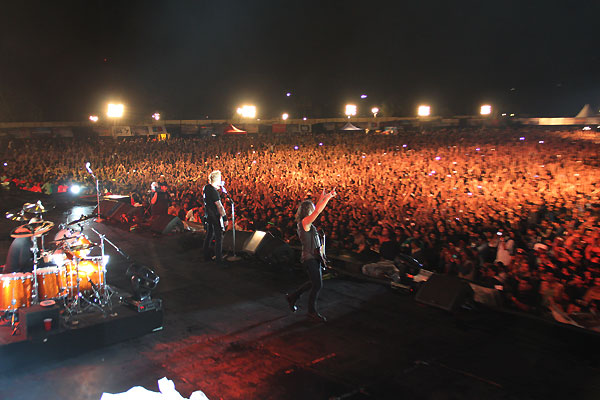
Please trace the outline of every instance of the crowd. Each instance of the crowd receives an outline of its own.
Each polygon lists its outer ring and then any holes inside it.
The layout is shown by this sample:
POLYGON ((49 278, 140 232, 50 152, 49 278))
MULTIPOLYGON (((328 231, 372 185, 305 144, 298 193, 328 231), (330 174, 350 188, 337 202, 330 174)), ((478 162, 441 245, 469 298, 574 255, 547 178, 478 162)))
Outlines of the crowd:
POLYGON ((219 168, 236 206, 236 226, 242 230, 267 230, 291 243, 297 243, 294 215, 300 200, 317 197, 323 189, 336 189, 338 195, 317 223, 327 234, 328 249, 351 252, 366 262, 378 256, 382 245, 413 256, 429 269, 456 275, 503 291, 508 307, 536 314, 596 312, 600 293, 600 230, 598 222, 600 187, 600 145, 571 131, 551 131, 533 127, 503 128, 456 128, 382 136, 360 133, 184 138, 156 141, 143 138, 111 139, 70 139, 11 141, 1 148, 0 179, 18 187, 52 193, 78 183, 93 193, 95 186, 84 166, 90 161, 105 193, 129 194, 139 203, 147 207, 151 182, 163 179, 168 183, 171 202, 169 213, 197 222, 203 214, 201 193, 209 172, 219 168))

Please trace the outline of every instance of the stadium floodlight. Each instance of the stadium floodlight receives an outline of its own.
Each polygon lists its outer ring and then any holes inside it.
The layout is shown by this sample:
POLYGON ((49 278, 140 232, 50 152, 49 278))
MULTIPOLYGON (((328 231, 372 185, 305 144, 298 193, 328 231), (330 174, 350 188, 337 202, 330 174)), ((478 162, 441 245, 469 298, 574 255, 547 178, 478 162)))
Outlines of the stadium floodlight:
POLYGON ((243 105, 237 109, 237 113, 243 117, 246 118, 256 118, 257 112, 256 106, 252 105, 243 105))
POLYGON ((345 107, 345 116, 346 114, 349 119, 351 116, 355 116, 357 112, 357 106, 353 104, 347 104, 345 107))
POLYGON ((111 118, 120 118, 123 116, 124 112, 124 105, 122 104, 109 103, 107 109, 107 116, 111 118))
POLYGON ((284 121, 288 119, 289 118, 289 114, 287 113, 283 113, 281 117, 284 121))
POLYGON ((492 110, 492 106, 488 104, 487 104, 480 106, 480 114, 483 115, 490 115, 492 110))
POLYGON ((372 113, 374 117, 376 117, 378 112, 380 111, 378 107, 373 107, 371 110, 372 113))
POLYGON ((417 112, 418 116, 423 117, 425 117, 430 116, 431 112, 431 109, 429 105, 419 105, 417 112))

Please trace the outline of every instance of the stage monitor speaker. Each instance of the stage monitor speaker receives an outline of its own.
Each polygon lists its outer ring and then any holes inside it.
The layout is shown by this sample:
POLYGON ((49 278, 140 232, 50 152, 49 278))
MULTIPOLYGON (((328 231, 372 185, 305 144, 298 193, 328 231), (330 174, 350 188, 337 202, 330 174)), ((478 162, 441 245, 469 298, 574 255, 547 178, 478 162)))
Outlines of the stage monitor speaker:
POLYGON ((455 277, 441 274, 433 274, 420 288, 415 298, 415 301, 451 312, 458 310, 468 299, 473 297, 473 291, 467 282, 455 277))
POLYGON ((255 255, 261 246, 262 246, 265 239, 269 234, 264 231, 256 231, 251 233, 252 234, 244 244, 243 251, 249 253, 247 254, 255 255))
POLYGON ((107 216, 107 219, 118 222, 121 221, 121 217, 123 214, 127 214, 128 209, 133 206, 123 202, 118 202, 118 206, 113 210, 111 214, 107 216))
POLYGON ((184 227, 182 221, 177 217, 171 216, 173 215, 166 215, 154 216, 151 221, 150 230, 157 233, 165 234, 173 232, 177 230, 182 231, 184 227))
POLYGON ((143 207, 135 207, 128 203, 123 202, 116 208, 112 214, 113 215, 107 218, 117 221, 123 222, 127 221, 131 223, 135 217, 142 218, 144 211, 143 207))
POLYGON ((270 233, 266 233, 260 243, 256 251, 258 258, 269 264, 289 264, 293 262, 294 253, 292 248, 285 242, 282 239, 275 237, 270 233))
POLYGON ((45 332, 44 323, 44 319, 48 318, 52 319, 51 326, 51 330, 57 329, 59 326, 59 306, 55 305, 48 307, 42 307, 40 304, 18 309, 18 314, 21 325, 26 327, 26 331, 28 336, 39 334, 45 332))
MULTIPOLYGON (((245 252, 244 247, 247 241, 253 236, 254 232, 250 231, 235 231, 235 252, 240 253, 245 252)), ((233 251, 233 231, 228 229, 224 234, 222 247, 224 251, 233 251)))
POLYGON ((115 200, 109 200, 105 199, 100 201, 100 210, 99 215, 105 218, 110 218, 114 216, 115 212, 123 203, 115 200))

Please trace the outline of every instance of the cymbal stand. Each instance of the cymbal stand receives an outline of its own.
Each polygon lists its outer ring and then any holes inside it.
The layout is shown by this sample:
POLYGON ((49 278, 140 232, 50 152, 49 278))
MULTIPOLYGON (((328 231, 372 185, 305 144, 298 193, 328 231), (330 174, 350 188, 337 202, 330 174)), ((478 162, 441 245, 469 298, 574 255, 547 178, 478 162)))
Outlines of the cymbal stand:
POLYGON ((241 260, 241 257, 237 256, 236 253, 236 238, 235 217, 235 205, 233 199, 227 194, 228 197, 231 203, 232 226, 232 232, 233 246, 232 250, 233 254, 226 259, 229 261, 237 261, 241 260))
POLYGON ((36 236, 32 236, 32 244, 31 251, 33 254, 33 279, 32 300, 32 304, 38 304, 38 288, 37 275, 36 270, 37 272, 38 256, 39 250, 37 244, 36 236))
POLYGON ((106 237, 106 235, 102 234, 92 227, 91 230, 97 234, 100 239, 101 254, 102 258, 101 262, 102 270, 101 269, 102 277, 102 281, 100 286, 100 290, 102 291, 102 296, 99 297, 101 305, 106 306, 106 305, 111 306, 111 297, 114 293, 111 287, 107 284, 106 279, 106 263, 107 265, 105 250, 105 242, 112 246, 116 250, 128 260, 131 258, 126 254, 117 246, 106 237))
MULTIPOLYGON (((41 250, 44 251, 45 251, 44 240, 44 235, 42 235, 41 238, 41 250)), ((40 214, 34 214, 37 216, 39 215, 40 220, 44 222, 43 213, 38 213, 40 214)), ((41 208, 42 204, 40 200, 39 199, 37 203, 41 208)))
MULTIPOLYGON (((81 313, 80 299, 82 298, 82 294, 80 292, 80 288, 79 281, 80 283, 79 272, 79 257, 74 257, 73 262, 75 263, 76 277, 76 281, 74 297, 74 301, 66 309, 70 315, 77 314, 81 313)), ((70 283, 68 278, 66 282, 70 283)), ((66 243, 69 248, 70 246, 66 243)))

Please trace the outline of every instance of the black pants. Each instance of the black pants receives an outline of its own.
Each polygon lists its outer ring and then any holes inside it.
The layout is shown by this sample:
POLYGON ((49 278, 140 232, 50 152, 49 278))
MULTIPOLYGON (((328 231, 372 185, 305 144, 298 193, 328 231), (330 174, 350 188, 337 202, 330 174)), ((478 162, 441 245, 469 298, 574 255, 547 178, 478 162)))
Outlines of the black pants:
POLYGON ((210 246, 214 237, 215 242, 214 253, 215 251, 216 262, 221 263, 223 260, 222 250, 223 232, 219 223, 215 224, 210 222, 206 224, 206 236, 204 241, 203 248, 204 256, 205 260, 210 260, 211 255, 210 250, 210 246))
POLYGON ((309 259, 303 262, 303 265, 308 275, 309 280, 303 284, 295 291, 290 295, 294 300, 298 299, 305 291, 310 290, 308 301, 308 312, 317 312, 317 301, 318 295, 323 285, 322 280, 322 275, 320 261, 313 259, 309 259))

